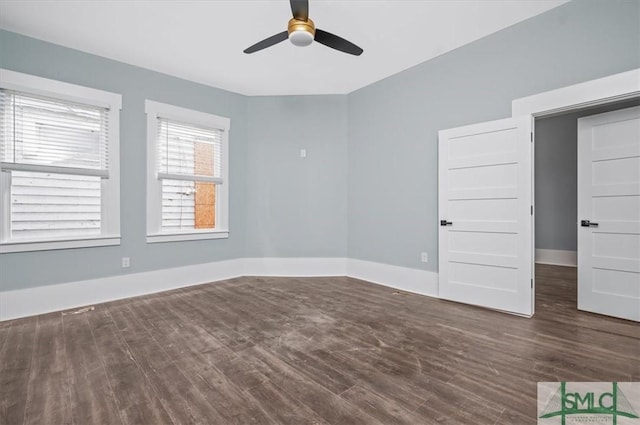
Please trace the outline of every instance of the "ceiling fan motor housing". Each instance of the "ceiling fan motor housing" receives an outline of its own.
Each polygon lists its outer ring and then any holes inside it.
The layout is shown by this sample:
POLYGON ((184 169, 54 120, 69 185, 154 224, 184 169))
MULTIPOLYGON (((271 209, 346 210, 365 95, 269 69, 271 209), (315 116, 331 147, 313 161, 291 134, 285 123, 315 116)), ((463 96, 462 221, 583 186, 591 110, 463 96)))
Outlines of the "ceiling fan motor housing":
POLYGON ((315 36, 315 27, 313 21, 309 19, 305 21, 293 18, 289 20, 288 27, 288 36, 291 43, 297 46, 306 46, 310 45, 313 41, 315 36))
POLYGON ((243 51, 247 54, 254 53, 282 42, 287 39, 295 46, 307 46, 313 43, 314 41, 333 49, 356 56, 363 54, 363 49, 347 40, 329 32, 320 29, 316 29, 314 22, 308 18, 309 14, 309 0, 290 0, 291 9, 293 18, 289 20, 287 31, 283 31, 269 37, 251 46, 243 51))

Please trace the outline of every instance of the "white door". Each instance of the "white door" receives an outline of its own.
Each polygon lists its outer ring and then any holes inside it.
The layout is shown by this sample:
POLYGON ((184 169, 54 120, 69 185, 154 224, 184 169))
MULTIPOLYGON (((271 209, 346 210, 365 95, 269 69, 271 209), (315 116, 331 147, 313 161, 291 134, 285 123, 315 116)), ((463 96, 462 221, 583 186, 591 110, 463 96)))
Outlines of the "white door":
POLYGON ((439 297, 529 316, 533 314, 532 246, 533 242, 532 222, 532 153, 531 117, 527 116, 484 123, 439 131, 439 297))
POLYGON ((578 309, 632 320, 640 321, 640 106, 578 119, 578 309))

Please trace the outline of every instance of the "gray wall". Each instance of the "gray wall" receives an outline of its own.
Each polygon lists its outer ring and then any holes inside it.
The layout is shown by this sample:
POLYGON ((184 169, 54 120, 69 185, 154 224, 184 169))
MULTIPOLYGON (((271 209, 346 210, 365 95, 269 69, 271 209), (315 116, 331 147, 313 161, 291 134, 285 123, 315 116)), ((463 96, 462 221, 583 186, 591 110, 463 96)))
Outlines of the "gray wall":
POLYGON ((576 250, 577 238, 576 218, 577 214, 577 117, 575 113, 567 115, 536 120, 535 131, 535 244, 536 249, 576 250))
POLYGON ((250 98, 4 31, 0 31, 0 67, 122 94, 121 131, 121 224, 122 242, 120 246, 7 254, 0 255, 0 291, 159 269, 248 256, 259 257, 344 257, 346 253, 346 232, 347 96, 317 96, 250 98), (222 240, 145 244, 146 155, 145 98, 220 115, 231 118, 230 147, 230 239, 222 240), (131 257, 131 269, 120 268, 122 256, 131 257), (308 158, 299 158, 300 148, 308 149, 308 158))
POLYGON ((121 187, 121 227, 122 241, 120 246, 5 254, 0 255, 0 290, 22 288, 179 266, 240 257, 244 250, 247 140, 247 97, 198 84, 8 32, 0 30, 0 67, 122 94, 123 104, 120 123, 121 187), (230 148, 230 239, 170 243, 146 244, 146 125, 144 109, 145 98, 228 117, 231 119, 230 148), (131 269, 121 269, 121 259, 124 255, 131 257, 131 269))
POLYGON ((574 1, 359 90, 349 95, 348 232, 348 257, 408 267, 437 271, 437 130, 511 116, 511 103, 513 99, 629 70, 640 67, 640 3, 636 1, 574 1), (420 263, 420 251, 429 252, 429 263, 420 263))
POLYGON ((121 189, 122 246, 0 255, 0 290, 14 289, 249 256, 342 256, 437 271, 437 130, 510 116, 512 99, 640 67, 639 2, 577 0, 345 96, 322 96, 249 98, 0 30, 0 67, 123 94, 121 121, 121 189), (230 239, 224 240, 145 244, 145 135, 144 102, 146 98, 229 117, 233 123, 230 138, 230 239), (121 269, 120 263, 122 256, 131 256, 131 269, 121 269), (429 264, 419 263, 420 251, 430 253, 429 264), (301 147, 309 150, 306 160, 299 157, 301 147))
POLYGON ((246 212, 247 238, 245 256, 251 257, 346 257, 347 181, 347 96, 323 96, 254 97, 249 99, 249 153, 246 170, 247 198, 246 212), (306 149, 308 155, 304 158, 300 157, 300 149, 306 149))
POLYGON ((547 118, 537 119, 535 125, 535 203, 536 207, 535 224, 535 245, 537 249, 569 250, 574 252, 577 248, 577 118, 640 105, 637 101, 614 104, 547 118))

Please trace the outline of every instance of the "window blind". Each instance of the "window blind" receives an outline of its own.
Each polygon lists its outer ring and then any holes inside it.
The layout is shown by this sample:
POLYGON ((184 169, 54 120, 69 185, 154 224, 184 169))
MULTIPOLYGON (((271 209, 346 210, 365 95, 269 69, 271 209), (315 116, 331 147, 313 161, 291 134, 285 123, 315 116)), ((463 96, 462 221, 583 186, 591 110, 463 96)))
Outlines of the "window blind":
POLYGON ((101 177, 60 174, 13 171, 11 181, 11 236, 13 240, 46 239, 61 237, 86 237, 101 234, 101 177))
POLYGON ((181 123, 163 118, 158 118, 158 176, 161 178, 222 183, 221 162, 221 154, 223 130, 211 129, 181 123))
POLYGON ((192 181, 187 181, 164 179, 162 182, 162 229, 170 231, 189 230, 195 228, 195 221, 196 207, 195 203, 196 183, 192 181))
POLYGON ((162 182, 162 218, 161 227, 163 231, 175 232, 199 229, 211 229, 215 227, 216 191, 215 185, 223 183, 222 174, 222 146, 223 130, 207 128, 186 124, 163 118, 158 118, 157 146, 158 160, 158 177, 162 182))
POLYGON ((7 90, 0 90, 0 160, 3 169, 38 172, 58 172, 108 178, 108 109, 7 90))
POLYGON ((10 239, 14 241, 47 240, 81 237, 90 237, 101 234, 102 194, 101 180, 108 177, 108 109, 7 90, 0 90, 0 166, 4 172, 10 172, 10 239))

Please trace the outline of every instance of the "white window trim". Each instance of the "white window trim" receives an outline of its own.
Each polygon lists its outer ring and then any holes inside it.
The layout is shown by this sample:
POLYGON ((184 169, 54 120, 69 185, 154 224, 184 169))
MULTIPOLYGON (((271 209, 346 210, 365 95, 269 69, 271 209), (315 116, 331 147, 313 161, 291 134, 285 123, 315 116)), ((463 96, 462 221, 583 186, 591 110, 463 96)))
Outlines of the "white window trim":
POLYGON ((96 89, 35 76, 0 68, 0 88, 76 102, 94 106, 108 108, 109 119, 108 138, 109 142, 108 181, 103 178, 102 187, 101 235, 88 238, 69 237, 52 240, 18 241, 6 240, 9 232, 10 202, 10 173, 5 173, 0 166, 0 193, 3 197, 2 202, 2 222, 0 226, 0 253, 7 253, 114 245, 120 245, 120 217, 119 118, 122 105, 122 95, 96 89))
POLYGON ((105 246, 113 246, 120 245, 120 236, 114 236, 102 235, 104 236, 62 240, 42 241, 26 242, 22 241, 16 242, 10 241, 2 244, 0 253, 11 253, 31 251, 53 250, 105 246))
POLYGON ((147 243, 157 243, 209 239, 217 239, 228 238, 229 232, 228 222, 229 214, 229 145, 228 141, 231 119, 202 112, 153 101, 145 100, 145 110, 147 117, 147 243), (161 193, 162 187, 157 167, 157 132, 158 118, 164 118, 190 124, 219 129, 223 131, 222 138, 222 184, 216 186, 216 229, 203 229, 181 232, 161 232, 161 193))

